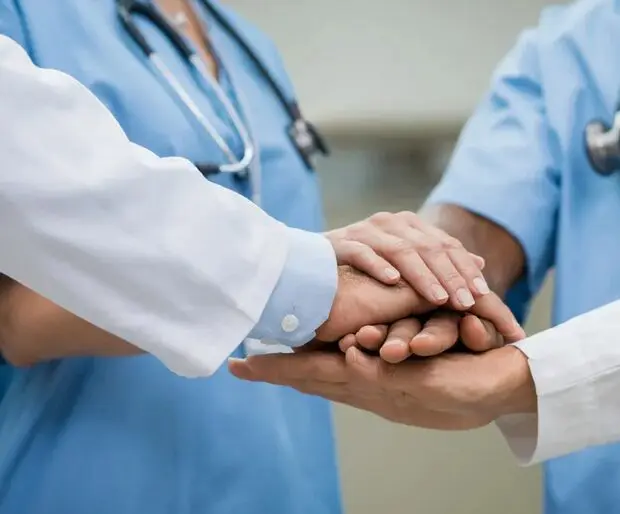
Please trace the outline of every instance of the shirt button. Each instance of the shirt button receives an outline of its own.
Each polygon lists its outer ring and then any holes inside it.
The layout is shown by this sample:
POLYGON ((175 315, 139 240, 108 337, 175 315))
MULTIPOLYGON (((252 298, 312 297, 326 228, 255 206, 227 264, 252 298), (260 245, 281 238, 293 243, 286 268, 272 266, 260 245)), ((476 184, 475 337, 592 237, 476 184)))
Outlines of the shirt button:
POLYGON ((295 315, 289 314, 284 317, 281 324, 282 330, 287 333, 291 333, 298 329, 299 325, 299 319, 295 315))

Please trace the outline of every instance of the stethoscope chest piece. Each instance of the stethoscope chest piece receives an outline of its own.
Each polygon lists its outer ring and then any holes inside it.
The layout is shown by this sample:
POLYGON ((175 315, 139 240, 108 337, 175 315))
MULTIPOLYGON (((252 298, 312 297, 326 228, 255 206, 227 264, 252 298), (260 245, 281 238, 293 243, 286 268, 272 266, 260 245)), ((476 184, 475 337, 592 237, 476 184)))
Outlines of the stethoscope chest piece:
POLYGON ((620 170, 620 116, 616 114, 612 127, 599 120, 594 120, 587 124, 585 131, 585 143, 586 153, 593 170, 597 173, 603 176, 608 176, 620 170))
POLYGON ((290 138, 293 145, 296 149, 308 169, 312 170, 314 166, 313 160, 317 154, 328 155, 329 150, 324 140, 321 135, 311 123, 299 116, 289 125, 288 132, 290 138))
MULTIPOLYGON (((212 163, 195 163, 200 172, 205 176, 211 176, 222 172, 233 173, 236 179, 251 179, 256 190, 260 185, 260 177, 255 176, 260 167, 258 143, 252 136, 246 119, 210 74, 202 61, 189 42, 152 3, 139 0, 117 0, 117 15, 127 33, 182 104, 196 119, 219 148, 228 162, 220 164, 212 163), (140 16, 151 22, 169 40, 180 56, 210 88, 227 114, 231 123, 243 146, 243 156, 239 158, 232 150, 223 136, 219 134, 217 128, 207 116, 203 114, 190 95, 149 43, 134 20, 133 16, 140 16)), ((269 70, 245 39, 219 10, 216 6, 207 0, 202 0, 202 5, 237 43, 256 67, 286 113, 289 120, 288 134, 295 148, 308 168, 313 169, 313 157, 318 153, 326 155, 328 151, 325 143, 320 134, 312 124, 305 120, 297 103, 288 99, 286 95, 269 70)))

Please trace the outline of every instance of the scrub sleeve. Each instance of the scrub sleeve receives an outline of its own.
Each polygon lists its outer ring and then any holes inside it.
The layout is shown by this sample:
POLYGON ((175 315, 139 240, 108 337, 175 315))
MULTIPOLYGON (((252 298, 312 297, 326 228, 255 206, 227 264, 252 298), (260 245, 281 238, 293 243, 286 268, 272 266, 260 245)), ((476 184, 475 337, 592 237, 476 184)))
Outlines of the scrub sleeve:
POLYGON ((553 262, 553 252, 559 196, 560 176, 558 168, 555 137, 546 120, 543 89, 540 79, 535 30, 523 34, 517 44, 496 70, 489 90, 464 129, 446 173, 428 200, 429 204, 455 204, 492 221, 501 226, 520 242, 526 255, 527 263, 526 283, 530 296, 537 291, 553 262))

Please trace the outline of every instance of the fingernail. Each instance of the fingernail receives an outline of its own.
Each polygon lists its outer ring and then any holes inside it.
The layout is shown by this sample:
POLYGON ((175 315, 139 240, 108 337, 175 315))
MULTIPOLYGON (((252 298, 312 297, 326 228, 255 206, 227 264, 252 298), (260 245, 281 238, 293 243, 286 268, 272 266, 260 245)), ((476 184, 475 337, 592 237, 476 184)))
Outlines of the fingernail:
POLYGON ((464 288, 460 288, 462 289, 457 290, 456 294, 458 302, 464 307, 468 308, 474 305, 475 301, 470 291, 464 288))
POLYGON ((436 300, 441 301, 446 300, 449 296, 448 292, 441 286, 436 284, 432 286, 432 291, 433 295, 436 300))
POLYGON ((385 274, 388 279, 396 279, 400 278, 400 273, 394 268, 386 268, 385 270, 385 274))
POLYGON ((351 347, 346 351, 345 355, 346 361, 350 364, 357 364, 359 360, 359 356, 360 354, 355 347, 351 347))
POLYGON ((490 292, 489 288, 486 282, 483 278, 479 277, 478 277, 473 280, 473 282, 474 286, 479 293, 483 295, 489 294, 490 292))

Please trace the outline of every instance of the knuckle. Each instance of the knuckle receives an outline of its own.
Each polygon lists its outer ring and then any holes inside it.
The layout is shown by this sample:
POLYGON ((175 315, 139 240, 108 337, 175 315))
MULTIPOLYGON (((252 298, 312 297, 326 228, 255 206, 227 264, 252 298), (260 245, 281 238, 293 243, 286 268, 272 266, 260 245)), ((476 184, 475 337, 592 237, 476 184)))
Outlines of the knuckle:
POLYGON ((356 251, 360 261, 365 263, 370 264, 374 263, 376 258, 378 258, 377 254, 369 247, 364 245, 364 246, 357 248, 356 251))
POLYGON ((349 240, 345 243, 349 250, 353 251, 355 253, 362 253, 368 250, 369 250, 369 248, 366 244, 361 242, 357 240, 349 240))
POLYGON ((395 215, 385 211, 381 211, 383 212, 378 212, 372 215, 367 220, 374 225, 379 226, 383 226, 389 223, 394 220, 395 215))
POLYGON ((443 240, 442 242, 443 246, 446 250, 460 250, 464 248, 462 242, 455 238, 451 236, 446 235, 443 240))
POLYGON ((365 230, 362 222, 358 222, 348 226, 344 230, 343 228, 344 232, 343 236, 347 239, 352 240, 357 240, 361 237, 365 230))
POLYGON ((413 212, 409 211, 401 211, 396 214, 398 218, 408 223, 408 224, 412 224, 416 223, 420 220, 419 219, 418 215, 413 212))
POLYGON ((458 271, 454 269, 444 273, 443 275, 443 279, 447 285, 453 287, 457 288, 466 286, 465 282, 462 277, 458 271))
POLYGON ((389 253, 394 254, 406 254, 417 253, 417 249, 416 245, 410 240, 398 237, 399 238, 395 238, 389 243, 388 248, 389 253))
POLYGON ((436 254, 443 253, 445 250, 440 240, 431 237, 425 236, 420 238, 416 245, 419 251, 429 254, 436 254))

